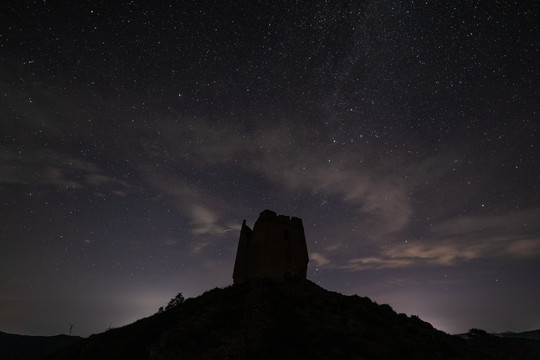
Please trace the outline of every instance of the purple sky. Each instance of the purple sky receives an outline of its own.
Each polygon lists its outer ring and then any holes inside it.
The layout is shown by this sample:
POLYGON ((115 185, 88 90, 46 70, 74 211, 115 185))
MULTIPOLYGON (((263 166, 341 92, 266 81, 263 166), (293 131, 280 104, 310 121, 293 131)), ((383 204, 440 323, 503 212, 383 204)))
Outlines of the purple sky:
POLYGON ((396 311, 419 316, 441 330, 454 334, 475 327, 491 331, 540 329, 540 175, 538 129, 540 117, 540 11, 538 3, 452 1, 442 5, 435 1, 376 1, 294 2, 214 1, 165 3, 131 1, 19 2, 3 7, 0 43, 0 331, 34 335, 66 333, 73 322, 73 335, 87 336, 153 314, 179 292, 190 298, 214 287, 230 285, 241 220, 251 226, 264 208, 303 219, 310 258, 308 278, 325 288, 390 304, 396 311))

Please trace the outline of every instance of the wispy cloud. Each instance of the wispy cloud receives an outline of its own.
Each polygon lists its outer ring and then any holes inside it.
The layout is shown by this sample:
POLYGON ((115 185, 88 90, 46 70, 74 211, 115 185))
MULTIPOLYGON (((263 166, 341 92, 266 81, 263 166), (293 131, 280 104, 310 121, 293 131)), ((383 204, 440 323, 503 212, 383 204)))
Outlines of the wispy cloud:
POLYGON ((326 265, 330 263, 330 262, 331 261, 320 253, 314 252, 309 255, 310 260, 314 261, 316 264, 316 266, 321 267, 326 265))
POLYGON ((166 197, 175 204, 181 214, 185 215, 189 220, 190 232, 195 236, 192 240, 192 253, 199 253, 207 246, 218 237, 222 236, 232 229, 239 229, 240 225, 233 221, 235 212, 233 206, 229 204, 222 198, 205 193, 201 188, 189 184, 184 178, 171 176, 162 171, 157 171, 153 168, 149 166, 141 164, 138 169, 146 182, 156 190, 156 192, 166 197))
POLYGON ((89 189, 101 194, 110 193, 121 195, 138 191, 137 187, 122 179, 109 175, 96 164, 57 151, 36 149, 32 150, 27 148, 24 152, 17 153, 14 149, 0 153, 0 183, 26 185, 46 185, 64 189, 89 189))
POLYGON ((540 209, 534 208, 527 210, 517 211, 510 214, 463 217, 446 221, 434 226, 432 233, 426 239, 408 242, 397 245, 388 245, 381 248, 377 255, 368 257, 362 257, 351 259, 344 265, 335 264, 334 266, 349 270, 361 270, 368 269, 405 267, 423 265, 436 265, 449 266, 477 259, 495 257, 531 258, 540 256, 540 238, 532 234, 537 234, 540 227, 537 214, 540 213, 540 209), (536 231, 531 231, 531 227, 535 227, 536 231))
POLYGON ((348 270, 357 270, 385 268, 396 268, 405 267, 414 263, 411 259, 399 259, 376 257, 365 257, 363 258, 358 258, 350 259, 346 264, 337 266, 338 268, 348 270))
POLYGON ((366 174, 351 170, 333 169, 321 166, 306 172, 293 170, 283 171, 283 183, 292 188, 298 188, 329 195, 341 196, 343 200, 354 205, 365 218, 375 218, 374 224, 379 224, 378 232, 381 236, 401 230, 408 222, 412 212, 407 197, 406 188, 389 177, 376 179, 366 174))
MULTIPOLYGON (((226 127, 217 125, 204 119, 187 120, 179 124, 172 120, 159 122, 160 133, 165 134, 169 159, 173 163, 184 162, 186 166, 191 166, 196 169, 221 168, 226 171, 232 167, 239 172, 278 185, 281 192, 302 192, 335 197, 352 206, 358 213, 358 220, 370 227, 371 240, 375 241, 403 229, 409 222, 412 212, 408 197, 409 189, 392 172, 368 166, 357 161, 358 154, 340 153, 339 147, 334 150, 332 156, 341 160, 334 163, 318 162, 317 159, 326 158, 325 153, 328 149, 310 144, 303 134, 310 132, 302 126, 278 121, 271 127, 241 128, 237 122, 226 127), (180 135, 183 141, 177 141, 180 135)), ((224 199, 207 198, 203 190, 189 182, 176 179, 179 184, 171 185, 159 184, 161 189, 170 193, 184 193, 178 198, 183 212, 192 219, 194 234, 216 234, 223 230, 223 226, 216 226, 215 221, 203 208, 214 214, 222 214, 220 205, 215 204, 224 199)), ((151 182, 156 183, 156 168, 148 172, 148 178, 154 178, 151 182)), ((228 205, 229 210, 234 210, 234 206, 228 205)), ((150 157, 159 155, 146 154, 150 157)))
POLYGON ((226 229, 224 227, 218 224, 219 217, 217 213, 199 204, 194 204, 191 208, 191 213, 190 213, 192 221, 191 223, 193 228, 192 231, 195 235, 201 235, 208 234, 213 235, 225 233, 226 229))

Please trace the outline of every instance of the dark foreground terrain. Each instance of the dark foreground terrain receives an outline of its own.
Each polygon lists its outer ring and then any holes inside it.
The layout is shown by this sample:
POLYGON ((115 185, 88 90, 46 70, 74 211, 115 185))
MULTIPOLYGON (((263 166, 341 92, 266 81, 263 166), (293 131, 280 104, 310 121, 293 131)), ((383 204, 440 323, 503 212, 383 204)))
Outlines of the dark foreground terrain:
POLYGON ((414 316, 410 317, 394 312, 390 306, 377 304, 365 297, 343 295, 325 290, 309 281, 282 282, 260 281, 211 290, 196 298, 188 299, 169 309, 129 325, 83 339, 48 358, 52 360, 99 359, 356 359, 540 359, 540 342, 532 339, 506 339, 479 332, 467 339, 449 335, 435 329, 429 324, 414 316))
POLYGON ((50 336, 28 336, 11 334, 0 332, 0 360, 40 360, 62 348, 66 347, 81 339, 80 337, 64 335, 50 336))

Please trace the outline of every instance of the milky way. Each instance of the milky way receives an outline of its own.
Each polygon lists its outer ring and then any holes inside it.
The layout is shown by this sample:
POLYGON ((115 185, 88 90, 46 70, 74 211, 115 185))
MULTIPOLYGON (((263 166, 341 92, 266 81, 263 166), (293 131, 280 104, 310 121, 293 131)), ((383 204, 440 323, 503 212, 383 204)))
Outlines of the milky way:
POLYGON ((73 322, 73 334, 86 336, 153 314, 179 292, 190 298, 214 287, 230 285, 240 226, 244 218, 250 227, 264 208, 303 219, 309 253, 308 278, 325 288, 390 304, 396 311, 419 316, 445 332, 458 333, 473 327, 494 331, 540 329, 540 220, 540 176, 538 130, 540 115, 540 9, 537 3, 454 1, 383 1, 226 1, 179 2, 99 1, 75 2, 24 1, 4 7, 0 31, 0 201, 0 331, 37 335, 66 333, 73 322))

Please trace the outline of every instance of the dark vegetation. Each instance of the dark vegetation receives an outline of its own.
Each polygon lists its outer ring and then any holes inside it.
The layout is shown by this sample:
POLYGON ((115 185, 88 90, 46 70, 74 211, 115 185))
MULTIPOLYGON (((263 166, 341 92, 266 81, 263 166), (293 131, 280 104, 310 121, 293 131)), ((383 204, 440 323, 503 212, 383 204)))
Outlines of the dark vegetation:
POLYGON ((50 336, 28 336, 4 333, 0 331, 0 360, 40 360, 62 348, 66 347, 81 339, 80 337, 64 335, 50 336))
POLYGON ((184 302, 185 299, 184 298, 182 293, 178 293, 173 299, 171 299, 165 308, 161 307, 159 308, 158 313, 161 313, 165 311, 169 311, 173 309, 175 307, 179 305, 184 302))
POLYGON ((181 294, 171 301, 171 305, 154 315, 124 327, 110 330, 82 340, 50 357, 49 360, 76 359, 293 359, 520 359, 540 359, 540 342, 534 340, 498 338, 481 331, 476 332, 468 339, 449 335, 435 329, 429 324, 417 318, 395 313, 390 306, 377 304, 365 297, 343 295, 325 290, 308 281, 299 280, 286 282, 256 281, 209 291, 196 298, 184 300, 181 294))

